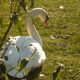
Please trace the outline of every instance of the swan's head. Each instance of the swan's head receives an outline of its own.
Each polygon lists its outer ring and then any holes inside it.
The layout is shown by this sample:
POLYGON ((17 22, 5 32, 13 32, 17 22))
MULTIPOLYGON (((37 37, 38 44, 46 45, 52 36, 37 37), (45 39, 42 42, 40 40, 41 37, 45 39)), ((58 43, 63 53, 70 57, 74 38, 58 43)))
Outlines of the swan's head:
POLYGON ((39 16, 42 21, 47 24, 47 22, 49 19, 47 12, 43 9, 41 8, 35 8, 30 11, 30 16, 35 17, 35 16, 39 16))

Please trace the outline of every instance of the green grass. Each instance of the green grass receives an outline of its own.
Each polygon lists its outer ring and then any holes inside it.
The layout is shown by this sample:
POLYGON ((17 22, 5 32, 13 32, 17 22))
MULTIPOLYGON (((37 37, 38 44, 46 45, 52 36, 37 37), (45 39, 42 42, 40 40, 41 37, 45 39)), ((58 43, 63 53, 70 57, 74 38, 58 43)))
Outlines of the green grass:
MULTIPOLYGON (((61 69, 59 79, 57 80, 80 80, 80 74, 77 74, 73 79, 72 76, 73 76, 78 72, 80 71, 80 0, 35 0, 35 7, 41 7, 48 11, 49 16, 49 20, 48 24, 49 24, 47 28, 43 27, 44 25, 40 22, 42 21, 35 20, 35 23, 36 27, 40 34, 42 38, 44 46, 43 47, 43 48, 46 53, 47 59, 43 67, 42 73, 46 76, 38 78, 38 80, 52 80, 52 74, 56 69, 58 66, 58 62, 64 64, 64 67, 61 69), (62 10, 59 8, 61 4, 62 5, 64 6, 64 9, 62 10), (51 36, 52 35, 55 39, 52 39, 51 36)), ((1 4, 0 5, 0 19, 1 17, 3 21, 3 25, 1 26, 0 24, 0 42, 5 32, 8 27, 9 19, 9 4, 8 0, 5 0, 5 2, 1 4)), ((13 26, 10 31, 8 36, 15 36, 20 35, 20 34, 16 25, 13 25, 13 26)), ((23 35, 28 35, 27 32, 26 28, 25 21, 24 22, 22 18, 21 28, 23 33, 23 35)))

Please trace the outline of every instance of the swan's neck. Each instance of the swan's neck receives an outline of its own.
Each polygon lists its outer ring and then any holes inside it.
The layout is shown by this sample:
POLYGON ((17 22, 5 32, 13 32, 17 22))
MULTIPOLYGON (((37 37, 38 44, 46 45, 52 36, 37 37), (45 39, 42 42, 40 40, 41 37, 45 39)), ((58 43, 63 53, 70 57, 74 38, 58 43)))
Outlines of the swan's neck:
POLYGON ((30 36, 34 39, 42 46, 42 41, 40 36, 34 25, 31 17, 29 15, 27 18, 27 30, 30 36))

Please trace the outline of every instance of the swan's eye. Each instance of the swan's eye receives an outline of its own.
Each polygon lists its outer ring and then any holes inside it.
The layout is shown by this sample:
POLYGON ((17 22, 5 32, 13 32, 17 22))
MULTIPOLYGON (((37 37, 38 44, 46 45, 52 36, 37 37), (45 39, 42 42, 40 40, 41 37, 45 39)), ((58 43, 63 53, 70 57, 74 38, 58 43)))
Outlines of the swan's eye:
POLYGON ((4 58, 7 62, 8 59, 8 56, 4 56, 4 58))

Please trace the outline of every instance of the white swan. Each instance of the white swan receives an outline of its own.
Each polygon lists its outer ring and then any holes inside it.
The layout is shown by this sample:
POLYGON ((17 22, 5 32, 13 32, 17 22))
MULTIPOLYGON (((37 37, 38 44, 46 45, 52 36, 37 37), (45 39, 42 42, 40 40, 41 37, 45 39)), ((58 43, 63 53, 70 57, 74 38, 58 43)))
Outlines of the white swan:
POLYGON ((36 16, 39 16, 42 21, 46 23, 48 21, 48 17, 47 13, 44 9, 40 8, 36 8, 32 9, 29 13, 27 17, 27 29, 30 36, 18 36, 10 38, 9 43, 8 41, 5 47, 6 51, 5 49, 5 53, 3 57, 4 57, 4 66, 5 64, 7 74, 9 74, 11 76, 15 77, 20 78, 24 77, 25 73, 25 68, 20 72, 18 72, 17 66, 20 60, 26 58, 30 58, 32 55, 33 53, 33 56, 31 60, 27 63, 26 67, 26 69, 27 67, 30 72, 31 70, 36 68, 42 66, 46 58, 45 53, 42 48, 42 44, 43 46, 41 38, 33 23, 33 22, 32 18, 36 16), (17 48, 14 47, 16 46, 17 48))

